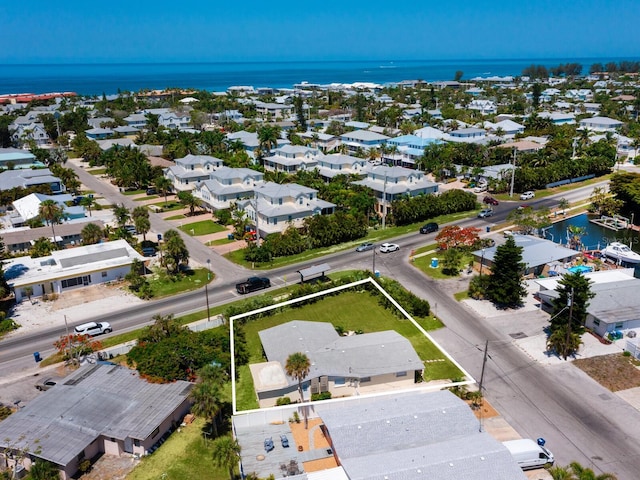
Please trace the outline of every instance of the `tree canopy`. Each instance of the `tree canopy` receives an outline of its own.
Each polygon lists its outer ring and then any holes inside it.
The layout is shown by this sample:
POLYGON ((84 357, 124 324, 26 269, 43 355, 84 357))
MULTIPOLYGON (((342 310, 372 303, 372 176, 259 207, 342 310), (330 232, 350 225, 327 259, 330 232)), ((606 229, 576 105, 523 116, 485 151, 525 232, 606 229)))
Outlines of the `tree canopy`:
POLYGON ((510 236, 504 244, 497 247, 491 268, 491 274, 488 280, 487 291, 488 297, 497 305, 504 308, 516 308, 521 306, 523 299, 527 293, 523 280, 523 273, 525 266, 522 262, 522 254, 523 248, 516 245, 513 236, 510 236))

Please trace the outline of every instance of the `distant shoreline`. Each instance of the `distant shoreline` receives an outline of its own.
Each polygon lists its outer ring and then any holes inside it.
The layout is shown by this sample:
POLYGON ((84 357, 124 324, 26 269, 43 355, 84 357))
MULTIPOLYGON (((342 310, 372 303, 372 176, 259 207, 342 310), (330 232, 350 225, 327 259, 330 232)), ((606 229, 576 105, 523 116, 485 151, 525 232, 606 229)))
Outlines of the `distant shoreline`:
POLYGON ((226 91, 230 86, 249 85, 254 87, 289 88, 298 83, 305 82, 319 84, 367 82, 381 84, 397 83, 406 80, 440 81, 453 79, 457 69, 464 72, 463 81, 480 76, 520 76, 523 69, 533 64, 551 67, 564 63, 580 63, 583 67, 583 74, 588 72, 591 64, 625 60, 634 61, 639 59, 626 57, 588 58, 459 59, 447 60, 341 60, 319 61, 189 62, 174 62, 52 63, 4 64, 0 70, 0 94, 32 93, 39 94, 50 92, 72 91, 82 95, 114 94, 120 91, 134 91, 173 88, 180 88, 211 91, 226 91))

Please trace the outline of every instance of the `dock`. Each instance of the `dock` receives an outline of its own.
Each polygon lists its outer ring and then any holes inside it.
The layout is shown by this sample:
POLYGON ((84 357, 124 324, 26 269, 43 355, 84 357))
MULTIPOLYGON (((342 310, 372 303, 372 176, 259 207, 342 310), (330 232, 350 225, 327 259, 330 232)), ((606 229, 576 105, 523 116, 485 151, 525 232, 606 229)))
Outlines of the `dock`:
POLYGON ((632 225, 628 218, 617 215, 610 217, 604 215, 597 219, 589 219, 589 223, 590 222, 611 230, 617 231, 630 228, 632 225))

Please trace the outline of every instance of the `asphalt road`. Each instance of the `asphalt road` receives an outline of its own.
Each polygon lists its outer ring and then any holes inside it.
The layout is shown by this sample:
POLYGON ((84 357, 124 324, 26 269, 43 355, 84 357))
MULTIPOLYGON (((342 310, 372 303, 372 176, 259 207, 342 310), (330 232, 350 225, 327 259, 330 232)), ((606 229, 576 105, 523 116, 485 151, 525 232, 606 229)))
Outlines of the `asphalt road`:
MULTIPOLYGON (((479 380, 485 341, 489 340, 489 359, 486 365, 484 384, 486 397, 523 437, 545 437, 558 462, 563 465, 575 460, 598 471, 615 473, 619 480, 636 479, 640 470, 640 413, 569 364, 553 367, 544 367, 533 361, 514 345, 508 332, 497 331, 454 300, 450 294, 442 289, 442 284, 427 277, 410 265, 408 258, 410 250, 431 242, 436 235, 410 234, 393 240, 401 246, 401 251, 388 254, 346 251, 323 257, 322 261, 330 264, 334 270, 367 268, 380 270, 382 274, 398 280, 413 292, 429 301, 447 327, 432 334, 441 344, 467 370, 479 380)), ((152 301, 142 306, 115 312, 108 318, 117 333, 147 323, 155 313, 178 314, 205 308, 204 289, 170 298, 152 301)), ((217 279, 209 289, 209 298, 211 306, 225 303, 237 297, 233 285, 248 276, 250 272, 233 264, 190 237, 183 235, 192 257, 204 266, 210 257, 217 279)), ((53 340, 64 333, 64 328, 53 328, 25 337, 18 337, 0 342, 0 371, 36 351, 46 352, 53 340)), ((488 219, 470 219, 460 224, 483 227, 502 222, 515 206, 526 203, 536 207, 543 205, 552 208, 558 205, 559 198, 548 197, 526 201, 501 202, 495 209, 496 215, 488 219)), ((80 181, 113 203, 123 203, 129 207, 136 206, 129 200, 84 171, 79 169, 80 181)), ((297 271, 316 262, 277 269, 267 272, 275 287, 297 280, 297 271)), ((594 185, 558 195, 572 202, 590 196, 594 185)), ((168 228, 159 216, 151 213, 152 229, 163 232, 168 228)), ((514 315, 514 325, 519 318, 514 315)))

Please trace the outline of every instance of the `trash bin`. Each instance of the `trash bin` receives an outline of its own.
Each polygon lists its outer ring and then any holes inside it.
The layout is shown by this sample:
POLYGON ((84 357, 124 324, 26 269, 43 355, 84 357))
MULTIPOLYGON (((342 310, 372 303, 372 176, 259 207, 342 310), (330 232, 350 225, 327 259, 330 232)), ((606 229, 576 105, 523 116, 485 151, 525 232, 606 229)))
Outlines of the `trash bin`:
POLYGON ((234 235, 232 234, 228 234, 227 237, 228 240, 232 240, 234 239, 234 235))
POLYGON ((41 361, 41 356, 39 352, 34 352, 33 354, 35 362, 37 363, 41 361))
POLYGON ((537 444, 540 446, 544 446, 546 442, 544 438, 541 437, 537 439, 537 444))
POLYGON ((380 272, 379 270, 375 270, 374 274, 376 278, 377 277, 380 277, 380 272))
POLYGON ((488 234, 491 230, 491 227, 489 226, 486 227, 486 231, 488 234))
POLYGON ((434 256, 431 260, 431 268, 438 268, 439 263, 439 259, 435 257, 434 256))

